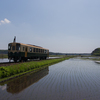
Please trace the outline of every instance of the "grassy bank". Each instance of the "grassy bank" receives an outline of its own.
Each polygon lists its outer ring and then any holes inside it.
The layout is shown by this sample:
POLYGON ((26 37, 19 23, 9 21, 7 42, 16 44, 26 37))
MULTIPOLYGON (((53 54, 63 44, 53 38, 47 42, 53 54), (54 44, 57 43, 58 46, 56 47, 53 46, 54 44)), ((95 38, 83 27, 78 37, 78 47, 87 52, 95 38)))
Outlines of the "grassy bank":
POLYGON ((70 58, 71 57, 67 57, 65 58, 56 59, 46 60, 41 61, 35 62, 37 61, 28 62, 15 65, 8 66, 4 67, 0 67, 0 81, 7 80, 7 79, 22 75, 33 71, 34 72, 35 72, 44 68, 47 66, 51 65, 52 64, 57 63, 70 58))

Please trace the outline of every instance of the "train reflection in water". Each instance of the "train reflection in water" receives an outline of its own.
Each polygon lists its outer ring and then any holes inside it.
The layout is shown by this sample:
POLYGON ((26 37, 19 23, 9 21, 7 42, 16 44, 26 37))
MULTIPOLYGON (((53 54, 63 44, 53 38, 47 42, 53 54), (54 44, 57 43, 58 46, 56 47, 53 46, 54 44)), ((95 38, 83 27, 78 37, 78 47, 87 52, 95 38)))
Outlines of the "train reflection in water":
POLYGON ((48 74, 49 72, 49 68, 48 67, 36 73, 31 74, 23 76, 23 77, 15 79, 10 82, 7 83, 7 92, 13 93, 12 94, 21 92, 23 90, 29 86, 37 82, 42 78, 48 74))

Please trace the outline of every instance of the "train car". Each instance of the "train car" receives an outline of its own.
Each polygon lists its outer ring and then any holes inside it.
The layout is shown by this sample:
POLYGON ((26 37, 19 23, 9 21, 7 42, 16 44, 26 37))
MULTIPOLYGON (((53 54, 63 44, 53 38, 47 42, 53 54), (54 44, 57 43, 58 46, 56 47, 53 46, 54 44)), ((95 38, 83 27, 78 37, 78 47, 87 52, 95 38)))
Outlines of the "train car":
POLYGON ((14 62, 20 61, 24 60, 22 61, 27 61, 27 59, 41 59, 39 60, 44 59, 46 59, 49 55, 49 50, 39 46, 27 44, 13 42, 11 43, 9 43, 8 46, 8 59, 10 60, 14 60, 14 62))

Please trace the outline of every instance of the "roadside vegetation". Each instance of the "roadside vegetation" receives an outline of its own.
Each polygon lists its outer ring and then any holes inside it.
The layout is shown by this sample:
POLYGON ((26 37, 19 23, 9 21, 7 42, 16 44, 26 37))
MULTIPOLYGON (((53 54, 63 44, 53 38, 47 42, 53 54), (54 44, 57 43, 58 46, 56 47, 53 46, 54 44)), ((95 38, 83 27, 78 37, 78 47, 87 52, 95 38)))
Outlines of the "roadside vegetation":
POLYGON ((47 60, 37 61, 39 62, 36 61, 28 62, 15 65, 8 66, 4 67, 0 67, 0 81, 2 81, 6 79, 6 80, 10 78, 12 78, 16 76, 18 76, 29 72, 33 72, 31 71, 35 72, 44 68, 52 64, 60 62, 67 59, 71 58, 72 57, 67 57, 65 58, 53 59, 47 60))
POLYGON ((93 51, 92 51, 91 55, 94 56, 100 56, 100 48, 97 48, 93 51))

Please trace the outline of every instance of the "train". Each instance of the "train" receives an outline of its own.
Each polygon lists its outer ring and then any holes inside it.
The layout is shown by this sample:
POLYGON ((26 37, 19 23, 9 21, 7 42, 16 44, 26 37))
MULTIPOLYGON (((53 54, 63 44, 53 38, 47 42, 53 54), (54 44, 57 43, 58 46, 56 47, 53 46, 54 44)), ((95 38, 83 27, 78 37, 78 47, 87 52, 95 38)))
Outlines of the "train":
POLYGON ((45 58, 49 57, 49 49, 44 48, 40 46, 33 45, 29 44, 18 43, 14 41, 14 42, 8 44, 8 57, 9 61, 12 60, 14 60, 14 62, 21 61, 27 61, 29 59, 41 59, 39 60, 43 59, 47 59, 45 58))

